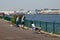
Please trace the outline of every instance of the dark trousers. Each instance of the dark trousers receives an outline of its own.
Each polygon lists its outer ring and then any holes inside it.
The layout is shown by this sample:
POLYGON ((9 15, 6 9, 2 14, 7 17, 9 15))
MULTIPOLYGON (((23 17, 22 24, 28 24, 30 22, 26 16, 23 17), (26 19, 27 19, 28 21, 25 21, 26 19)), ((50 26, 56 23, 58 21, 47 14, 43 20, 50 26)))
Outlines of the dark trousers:
POLYGON ((19 21, 16 21, 16 26, 19 27, 19 21))
POLYGON ((39 31, 40 33, 41 29, 37 28, 35 28, 35 31, 39 31))

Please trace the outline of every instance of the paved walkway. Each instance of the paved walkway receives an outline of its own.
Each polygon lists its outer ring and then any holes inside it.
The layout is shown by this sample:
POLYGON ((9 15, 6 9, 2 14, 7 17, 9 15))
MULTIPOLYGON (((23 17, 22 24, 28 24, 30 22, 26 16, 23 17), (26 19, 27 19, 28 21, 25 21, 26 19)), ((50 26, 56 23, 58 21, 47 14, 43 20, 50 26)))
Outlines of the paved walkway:
POLYGON ((23 29, 12 26, 11 27, 11 23, 9 23, 1 19, 0 20, 0 40, 60 40, 60 38, 52 36, 45 34, 37 34, 30 30, 23 30, 23 29))

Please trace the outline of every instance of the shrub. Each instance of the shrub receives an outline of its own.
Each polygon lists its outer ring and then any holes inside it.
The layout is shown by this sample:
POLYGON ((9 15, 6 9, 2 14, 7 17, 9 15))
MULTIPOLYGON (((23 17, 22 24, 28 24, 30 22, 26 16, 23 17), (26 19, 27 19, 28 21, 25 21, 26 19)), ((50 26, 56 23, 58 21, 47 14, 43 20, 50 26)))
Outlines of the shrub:
POLYGON ((14 16, 11 20, 11 21, 14 25, 16 22, 16 18, 14 16))
POLYGON ((3 16, 0 16, 0 18, 3 18, 3 16))

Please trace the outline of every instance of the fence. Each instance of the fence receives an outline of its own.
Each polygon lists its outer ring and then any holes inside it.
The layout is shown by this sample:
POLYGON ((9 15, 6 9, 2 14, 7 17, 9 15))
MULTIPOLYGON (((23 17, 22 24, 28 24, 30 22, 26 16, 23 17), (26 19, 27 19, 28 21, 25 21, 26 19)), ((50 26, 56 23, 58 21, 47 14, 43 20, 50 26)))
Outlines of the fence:
MULTIPOLYGON (((35 25, 41 27, 43 31, 50 32, 51 33, 52 32, 53 33, 60 34, 60 23, 49 22, 37 21, 33 21, 35 25)), ((31 24, 32 20, 25 20, 25 26, 26 26, 31 28, 32 27, 31 24)))

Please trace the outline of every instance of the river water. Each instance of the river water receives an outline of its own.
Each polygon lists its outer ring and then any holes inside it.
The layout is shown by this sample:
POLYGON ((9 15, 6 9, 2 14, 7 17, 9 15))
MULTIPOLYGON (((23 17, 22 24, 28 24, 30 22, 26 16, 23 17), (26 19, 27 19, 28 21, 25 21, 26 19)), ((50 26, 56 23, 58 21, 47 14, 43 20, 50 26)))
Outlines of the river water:
POLYGON ((46 15, 40 14, 28 14, 26 15, 25 15, 27 20, 31 20, 42 21, 49 22, 53 22, 60 23, 60 15, 56 14, 58 15, 54 14, 55 15, 51 14, 50 15, 48 14, 44 14, 46 15))

